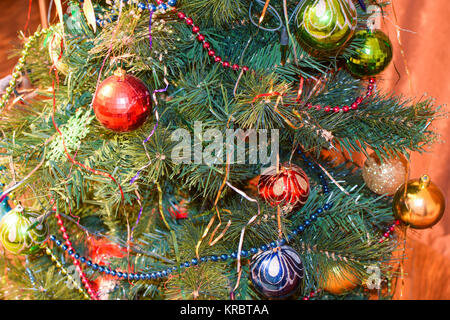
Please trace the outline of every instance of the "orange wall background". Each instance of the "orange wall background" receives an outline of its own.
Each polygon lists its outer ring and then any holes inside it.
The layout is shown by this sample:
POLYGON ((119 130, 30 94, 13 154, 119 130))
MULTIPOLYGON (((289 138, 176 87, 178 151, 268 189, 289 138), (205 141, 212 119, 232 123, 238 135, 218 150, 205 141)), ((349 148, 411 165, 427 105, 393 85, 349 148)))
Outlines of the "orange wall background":
MULTIPOLYGON (((444 104, 450 102, 450 40, 450 2, 446 0, 390 0, 394 5, 396 16, 390 9, 383 25, 383 29, 389 36, 395 48, 393 64, 380 76, 379 87, 383 90, 390 90, 397 94, 419 98, 425 95, 436 97, 436 104, 444 104), (414 32, 400 31, 402 47, 399 43, 395 26, 414 32), (401 53, 402 48, 404 52, 404 58, 401 53)), ((450 299, 450 209, 448 208, 441 222, 429 230, 419 231, 409 230, 406 248, 407 258, 405 262, 403 281, 399 281, 395 297, 397 299, 450 299)), ((450 127, 448 119, 443 119, 432 124, 442 136, 443 143, 434 145, 427 154, 412 154, 411 179, 427 173, 431 178, 444 192, 446 199, 450 199, 450 172, 449 168, 450 151, 446 142, 450 137, 450 127)), ((17 59, 7 60, 13 47, 21 47, 16 35, 25 27, 29 0, 0 0, 0 79, 10 73, 17 59)), ((32 1, 32 11, 28 29, 34 31, 40 22, 38 0, 32 1)))
MULTIPOLYGON (((444 105, 444 111, 449 112, 447 104, 450 100, 449 72, 450 68, 450 44, 449 40, 450 28, 450 2, 446 0, 391 0, 395 13, 390 9, 382 30, 387 32, 395 48, 393 64, 383 74, 383 88, 410 97, 433 96, 436 100, 436 104, 444 105), (401 47, 398 40, 395 24, 400 28, 415 32, 400 31, 401 47), (401 52, 402 46, 404 53, 404 58, 401 52), (400 75, 395 71, 396 67, 400 75)), ((450 127, 448 118, 433 122, 434 127, 441 135, 442 143, 433 145, 429 153, 423 154, 415 153, 411 155, 411 178, 416 178, 427 173, 431 178, 442 190, 447 200, 447 208, 443 219, 431 229, 418 231, 412 230, 408 231, 407 254, 405 265, 406 276, 404 286, 399 285, 396 297, 400 299, 450 299, 450 205, 448 201, 450 197, 450 151, 447 143, 450 137, 450 127)))

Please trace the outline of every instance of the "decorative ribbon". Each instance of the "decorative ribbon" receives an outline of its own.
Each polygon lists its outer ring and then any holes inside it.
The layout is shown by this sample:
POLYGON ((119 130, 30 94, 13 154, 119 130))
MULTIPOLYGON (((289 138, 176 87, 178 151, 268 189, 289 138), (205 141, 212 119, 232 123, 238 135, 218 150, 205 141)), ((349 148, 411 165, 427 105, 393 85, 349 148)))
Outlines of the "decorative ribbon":
POLYGON ((228 186, 236 192, 247 200, 251 202, 255 202, 257 205, 257 213, 249 219, 249 220, 246 225, 242 228, 238 247, 237 258, 237 268, 238 278, 235 286, 232 290, 230 294, 230 298, 234 299, 234 291, 238 288, 240 281, 242 273, 241 264, 241 252, 243 244, 244 235, 245 233, 246 227, 253 223, 260 214, 260 206, 258 201, 257 200, 250 197, 242 191, 233 186, 228 182, 226 182, 227 186, 228 186))
POLYGON ((32 5, 32 0, 29 0, 29 5, 28 10, 27 19, 24 29, 26 33, 26 29, 28 28, 28 26, 30 20, 32 5))
POLYGON ((270 93, 266 93, 260 94, 254 97, 251 103, 252 104, 258 99, 264 97, 280 96, 281 94, 278 92, 268 92, 270 93))
MULTIPOLYGON (((148 136, 143 142, 144 149, 148 159, 149 159, 149 162, 145 165, 139 169, 135 176, 130 180, 130 185, 134 183, 140 175, 141 171, 146 168, 151 164, 152 160, 150 156, 146 147, 146 143, 148 142, 155 132, 158 126, 159 122, 159 115, 157 110, 158 102, 156 97, 156 93, 161 93, 167 91, 169 84, 169 83, 166 77, 167 75, 167 68, 165 64, 164 67, 164 76, 163 80, 167 87, 160 89, 153 90, 152 97, 155 103, 155 114, 156 122, 152 130, 148 136)), ((159 59, 161 63, 162 61, 162 54, 160 54, 159 59)))
MULTIPOLYGON (((219 221, 219 225, 215 228, 213 233, 210 239, 210 246, 212 242, 214 244, 219 240, 217 239, 216 238, 217 241, 212 241, 212 239, 215 233, 220 226, 221 224, 220 212, 217 208, 217 204, 219 200, 220 196, 227 181, 229 173, 230 167, 230 162, 231 154, 228 154, 227 157, 225 175, 221 185, 219 188, 218 192, 215 199, 214 204, 219 221)), ((215 214, 210 220, 200 240, 197 242, 195 250, 196 254, 196 257, 199 258, 199 248, 203 240, 207 235, 215 219, 215 214)), ((225 230, 229 227, 226 227, 224 231, 227 231, 225 230)), ((230 220, 229 223, 231 223, 230 220)))
MULTIPOLYGON (((0 198, 0 202, 2 202, 8 195, 8 194, 14 190, 22 184, 30 177, 41 167, 45 160, 45 150, 44 148, 44 153, 42 159, 38 165, 26 176, 20 181, 14 185, 10 187, 1 194, 0 198)), ((53 139, 53 135, 50 140, 50 138, 46 140, 45 144, 46 144, 53 139)))
POLYGON ((137 194, 137 199, 138 203, 140 206, 140 210, 136 222, 131 231, 131 241, 133 241, 133 234, 134 230, 138 225, 141 218, 142 217, 143 207, 141 200, 141 198, 137 190, 135 190, 136 196, 137 194))
POLYGON ((110 178, 119 188, 121 195, 122 200, 124 201, 124 194, 121 186, 111 174, 104 172, 99 170, 93 169, 75 160, 69 153, 66 146, 63 134, 62 133, 57 125, 55 120, 56 102, 55 86, 55 82, 53 79, 52 83, 53 95, 53 103, 52 122, 55 128, 55 129, 59 134, 61 138, 64 149, 66 156, 72 164, 74 164, 92 173, 110 178))
POLYGON ((95 93, 93 96, 93 100, 95 98, 100 82, 101 77, 104 66, 106 62, 112 51, 113 47, 114 39, 116 34, 118 30, 120 19, 122 12, 123 1, 120 1, 119 12, 119 13, 116 26, 112 34, 110 46, 108 50, 108 52, 103 61, 99 73, 96 86, 95 93))

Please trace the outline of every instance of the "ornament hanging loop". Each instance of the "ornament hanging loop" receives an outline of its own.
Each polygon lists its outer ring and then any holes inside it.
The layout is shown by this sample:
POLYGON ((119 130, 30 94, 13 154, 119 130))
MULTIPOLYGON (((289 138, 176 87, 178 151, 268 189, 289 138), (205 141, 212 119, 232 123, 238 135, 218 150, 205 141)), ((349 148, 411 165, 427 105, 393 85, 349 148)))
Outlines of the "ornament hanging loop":
POLYGON ((376 5, 370 5, 367 9, 367 13, 372 15, 367 19, 367 28, 372 31, 376 30, 381 28, 381 24, 382 12, 380 7, 376 5))

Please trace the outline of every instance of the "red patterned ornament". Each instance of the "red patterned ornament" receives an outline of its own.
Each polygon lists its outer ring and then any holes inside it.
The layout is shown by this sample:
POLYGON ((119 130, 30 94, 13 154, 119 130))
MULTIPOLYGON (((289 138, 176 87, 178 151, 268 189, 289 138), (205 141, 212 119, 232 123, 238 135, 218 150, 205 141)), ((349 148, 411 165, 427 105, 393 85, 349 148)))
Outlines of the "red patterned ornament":
POLYGON ((305 172, 299 167, 293 164, 286 163, 281 165, 278 171, 272 166, 262 173, 258 183, 258 192, 261 197, 272 206, 280 206, 283 215, 286 215, 295 209, 299 209, 305 204, 310 192, 310 186, 308 178, 305 172))
POLYGON ((123 69, 118 69, 114 74, 103 81, 99 86, 93 102, 93 107, 97 118, 102 125, 107 128, 117 132, 125 132, 134 130, 141 126, 146 120, 152 109, 150 92, 142 81, 134 76, 128 75, 123 69))

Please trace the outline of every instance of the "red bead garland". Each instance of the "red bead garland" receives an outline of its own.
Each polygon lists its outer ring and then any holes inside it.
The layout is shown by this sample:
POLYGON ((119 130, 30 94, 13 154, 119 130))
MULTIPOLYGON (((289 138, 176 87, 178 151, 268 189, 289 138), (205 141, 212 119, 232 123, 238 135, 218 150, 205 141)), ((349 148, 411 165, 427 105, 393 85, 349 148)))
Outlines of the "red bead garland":
POLYGON ((382 237, 379 241, 379 243, 381 243, 389 238, 392 234, 395 229, 395 225, 396 226, 400 224, 400 221, 398 220, 396 220, 385 232, 382 237))
MULTIPOLYGON (((211 44, 207 42, 204 35, 199 33, 200 32, 200 28, 194 24, 192 18, 187 17, 185 13, 179 11, 175 8, 172 9, 177 13, 179 20, 185 20, 185 22, 188 26, 192 26, 192 32, 197 35, 197 40, 203 44, 203 48, 207 51, 209 56, 213 58, 215 63, 221 63, 224 68, 230 68, 235 71, 241 70, 246 73, 249 69, 247 66, 241 66, 237 64, 233 64, 228 61, 222 61, 222 58, 216 54, 216 52, 211 48, 211 44)), ((337 113, 341 111, 345 113, 349 112, 351 110, 357 110, 359 105, 361 104, 363 100, 372 95, 373 91, 375 87, 375 78, 370 78, 369 83, 366 94, 363 96, 357 97, 354 102, 349 105, 332 107, 328 106, 323 107, 324 112, 332 112, 337 113)), ((309 109, 314 107, 318 111, 322 109, 322 106, 318 105, 313 106, 311 103, 307 103, 306 105, 309 109)))
MULTIPOLYGON (((78 273, 84 286, 93 300, 98 300, 97 293, 93 290, 91 285, 85 274, 82 270, 80 263, 73 255, 69 255, 72 259, 78 273)), ((64 226, 64 223, 57 211, 57 207, 54 203, 54 199, 52 197, 50 200, 50 204, 53 206, 52 209, 55 213, 55 218, 56 216, 58 226, 60 226, 60 230, 63 235, 63 239, 67 241, 65 243, 69 249, 66 251, 71 251, 75 252, 66 229, 64 226)))
POLYGON ((215 63, 221 63, 224 68, 230 68, 235 71, 239 71, 240 69, 244 72, 246 72, 250 69, 246 66, 241 66, 238 64, 233 64, 228 61, 222 61, 222 58, 216 54, 216 53, 211 47, 211 43, 207 42, 204 35, 199 33, 200 32, 200 28, 194 24, 193 19, 186 16, 186 14, 174 8, 173 10, 177 13, 178 18, 181 20, 185 20, 185 22, 188 26, 192 26, 192 32, 197 35, 197 40, 203 44, 203 48, 207 51, 209 56, 213 58, 215 63))
MULTIPOLYGON (((363 100, 372 95, 373 91, 375 87, 375 78, 370 78, 369 81, 369 85, 368 85, 366 94, 362 96, 356 98, 354 102, 349 105, 332 107, 328 105, 328 106, 323 107, 324 111, 328 113, 329 112, 339 113, 341 111, 345 113, 349 112, 351 110, 357 110, 359 105, 363 102, 363 100)), ((313 108, 317 110, 321 110, 322 106, 318 105, 314 105, 310 103, 307 103, 306 106, 309 110, 313 108)))
POLYGON ((302 300, 309 300, 315 296, 316 294, 320 292, 320 289, 317 289, 315 292, 314 290, 310 292, 310 294, 303 297, 302 300))

